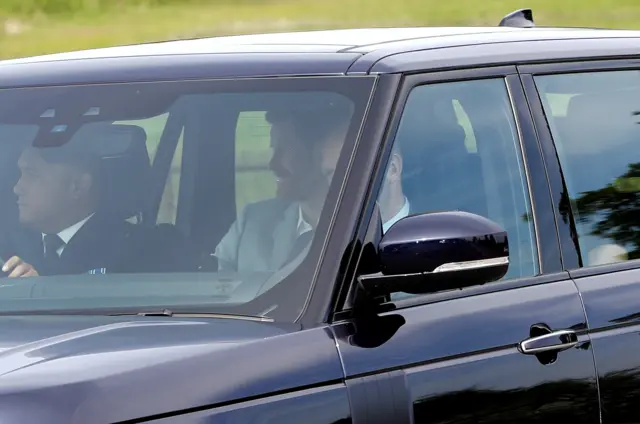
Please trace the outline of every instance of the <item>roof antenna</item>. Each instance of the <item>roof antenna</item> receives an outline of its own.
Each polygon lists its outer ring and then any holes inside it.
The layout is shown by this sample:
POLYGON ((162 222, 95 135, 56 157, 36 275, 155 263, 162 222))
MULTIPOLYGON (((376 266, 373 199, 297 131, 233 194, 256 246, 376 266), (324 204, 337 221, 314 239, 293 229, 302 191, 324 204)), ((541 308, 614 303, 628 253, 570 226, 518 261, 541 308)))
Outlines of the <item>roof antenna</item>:
POLYGON ((500 21, 499 26, 504 27, 527 28, 535 27, 532 9, 520 9, 507 15, 500 21))

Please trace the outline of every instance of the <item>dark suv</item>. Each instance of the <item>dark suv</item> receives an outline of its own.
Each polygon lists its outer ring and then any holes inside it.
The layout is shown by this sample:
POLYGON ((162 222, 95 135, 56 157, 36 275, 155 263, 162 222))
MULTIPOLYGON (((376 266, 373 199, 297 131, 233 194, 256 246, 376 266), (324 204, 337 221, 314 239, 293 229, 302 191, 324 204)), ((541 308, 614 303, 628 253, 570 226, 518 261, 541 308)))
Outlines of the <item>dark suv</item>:
POLYGON ((424 28, 343 30, 185 40, 0 61, 0 250, 5 278, 0 281, 0 423, 357 423, 628 423, 640 421, 640 228, 640 143, 640 90, 640 32, 586 29, 535 28, 530 9, 507 15, 496 28, 424 28))

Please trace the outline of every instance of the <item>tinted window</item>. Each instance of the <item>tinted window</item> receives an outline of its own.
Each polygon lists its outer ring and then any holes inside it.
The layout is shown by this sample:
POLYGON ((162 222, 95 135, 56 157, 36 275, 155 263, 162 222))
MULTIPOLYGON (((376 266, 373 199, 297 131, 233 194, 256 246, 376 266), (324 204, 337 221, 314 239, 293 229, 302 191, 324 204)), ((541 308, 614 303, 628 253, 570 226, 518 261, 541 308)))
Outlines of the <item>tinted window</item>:
POLYGON ((534 275, 537 271, 533 226, 529 196, 521 158, 519 140, 504 80, 482 80, 419 86, 414 89, 408 98, 394 142, 392 157, 387 167, 385 182, 378 198, 385 231, 405 215, 446 210, 461 210, 484 216, 501 225, 508 233, 510 248, 510 268, 505 278, 514 278, 534 275))
MULTIPOLYGON (((0 310, 64 309, 127 307, 134 311, 148 307, 264 315, 292 321, 304 306, 328 227, 336 199, 328 196, 337 161, 345 145, 352 150, 370 95, 373 79, 367 78, 289 78, 234 81, 196 81, 30 88, 0 91, 0 142, 2 146, 0 181, 0 257, 11 267, 11 276, 22 275, 0 293, 0 310)), ((336 178, 344 179, 344 170, 335 171, 336 178)))
POLYGON ((569 207, 575 219, 582 259, 584 266, 592 266, 638 258, 640 254, 640 230, 638 218, 640 210, 640 122, 640 72, 636 71, 606 72, 554 75, 536 77, 536 81, 559 155, 571 204, 565 206, 564 212, 568 217, 569 207))

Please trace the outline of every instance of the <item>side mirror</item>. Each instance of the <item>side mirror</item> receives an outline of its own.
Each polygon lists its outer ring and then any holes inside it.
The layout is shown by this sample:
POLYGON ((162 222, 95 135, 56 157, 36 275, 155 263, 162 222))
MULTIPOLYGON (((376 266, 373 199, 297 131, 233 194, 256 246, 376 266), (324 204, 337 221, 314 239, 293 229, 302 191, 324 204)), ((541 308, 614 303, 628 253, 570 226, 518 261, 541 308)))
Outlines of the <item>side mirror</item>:
POLYGON ((509 264, 508 238, 505 230, 492 221, 481 216, 465 212, 443 212, 415 215, 406 217, 394 224, 383 237, 378 247, 378 258, 381 274, 360 276, 360 288, 374 297, 399 293, 423 294, 483 284, 501 279, 506 274, 509 264))

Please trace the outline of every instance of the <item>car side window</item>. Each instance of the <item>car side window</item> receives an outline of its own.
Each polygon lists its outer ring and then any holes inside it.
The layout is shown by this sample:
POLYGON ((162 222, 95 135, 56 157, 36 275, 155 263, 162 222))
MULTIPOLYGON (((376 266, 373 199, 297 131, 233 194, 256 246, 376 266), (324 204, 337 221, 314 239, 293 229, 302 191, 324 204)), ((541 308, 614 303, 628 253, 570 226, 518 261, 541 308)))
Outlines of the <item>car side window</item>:
POLYGON ((507 231, 510 248, 510 265, 505 279, 533 276, 538 270, 536 249, 530 202, 517 129, 505 83, 502 79, 481 80, 443 83, 418 86, 409 95, 393 144, 391 157, 386 167, 385 179, 378 198, 383 224, 383 230, 387 231, 398 220, 410 214, 457 210, 474 213, 491 219, 507 231))
POLYGON ((640 138, 640 71, 635 70, 597 72, 538 76, 535 80, 551 130, 561 164, 570 200, 562 212, 566 214, 572 212, 576 226, 583 266, 594 266, 630 260, 640 257, 640 230, 638 218, 640 211, 640 150, 636 144, 640 138))

